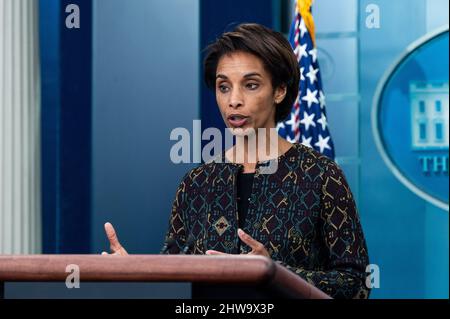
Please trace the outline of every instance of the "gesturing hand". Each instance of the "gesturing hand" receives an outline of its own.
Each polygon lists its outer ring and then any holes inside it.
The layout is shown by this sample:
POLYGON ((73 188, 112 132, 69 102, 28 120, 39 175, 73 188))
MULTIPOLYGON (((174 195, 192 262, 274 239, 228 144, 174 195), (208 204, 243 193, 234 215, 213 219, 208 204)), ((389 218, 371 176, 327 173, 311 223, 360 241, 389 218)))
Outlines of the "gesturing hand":
MULTIPOLYGON (((247 253, 250 255, 259 255, 263 256, 271 258, 270 257, 270 256, 263 244, 254 239, 249 235, 242 230, 243 229, 238 229, 238 235, 241 240, 246 244, 252 248, 251 252, 247 253)), ((209 250, 205 252, 208 255, 228 255, 228 254, 214 250, 209 250)))
MULTIPOLYGON (((128 255, 127 251, 123 248, 119 241, 115 231, 114 228, 111 223, 105 223, 104 227, 108 239, 110 243, 110 247, 111 255, 119 255, 123 256, 128 255)), ((102 252, 102 255, 110 255, 106 252, 102 252)))

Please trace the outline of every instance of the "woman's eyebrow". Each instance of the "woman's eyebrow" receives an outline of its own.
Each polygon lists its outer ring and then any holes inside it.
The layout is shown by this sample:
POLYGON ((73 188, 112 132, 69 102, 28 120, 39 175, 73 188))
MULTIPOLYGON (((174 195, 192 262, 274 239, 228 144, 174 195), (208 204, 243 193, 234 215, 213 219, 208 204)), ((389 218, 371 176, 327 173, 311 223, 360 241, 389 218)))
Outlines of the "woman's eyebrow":
POLYGON ((218 74, 216 77, 216 79, 222 79, 226 80, 229 78, 227 76, 222 74, 218 74))
MULTIPOLYGON (((261 77, 262 79, 262 75, 256 72, 252 72, 247 74, 246 75, 245 73, 244 78, 257 77, 261 77)), ((227 80, 228 78, 227 76, 222 74, 218 74, 216 77, 216 79, 223 79, 227 80)))
POLYGON ((244 78, 247 78, 257 76, 262 78, 262 75, 256 72, 251 72, 253 73, 249 73, 245 75, 244 74, 244 78))

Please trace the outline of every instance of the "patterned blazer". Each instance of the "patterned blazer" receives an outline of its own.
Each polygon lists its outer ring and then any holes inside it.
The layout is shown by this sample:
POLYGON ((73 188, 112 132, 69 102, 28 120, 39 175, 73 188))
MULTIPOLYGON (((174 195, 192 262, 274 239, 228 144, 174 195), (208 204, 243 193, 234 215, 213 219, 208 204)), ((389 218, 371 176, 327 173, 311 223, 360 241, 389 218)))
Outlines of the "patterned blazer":
MULTIPOLYGON (((261 174, 261 167, 269 162, 257 162, 247 216, 242 229, 265 246, 272 258, 331 296, 337 298, 368 298, 369 290, 366 286, 366 267, 368 263, 368 253, 362 229, 353 196, 342 171, 335 162, 308 147, 296 143, 286 153, 278 157, 278 168, 274 174, 261 174)), ((176 254, 183 251, 194 254, 204 254, 206 250, 212 249, 232 254, 244 254, 249 252, 250 248, 241 242, 237 236, 238 216, 236 193, 236 177, 243 165, 228 162, 223 151, 220 156, 210 162, 194 168, 185 175, 177 190, 173 205, 166 238, 167 253, 176 254)))

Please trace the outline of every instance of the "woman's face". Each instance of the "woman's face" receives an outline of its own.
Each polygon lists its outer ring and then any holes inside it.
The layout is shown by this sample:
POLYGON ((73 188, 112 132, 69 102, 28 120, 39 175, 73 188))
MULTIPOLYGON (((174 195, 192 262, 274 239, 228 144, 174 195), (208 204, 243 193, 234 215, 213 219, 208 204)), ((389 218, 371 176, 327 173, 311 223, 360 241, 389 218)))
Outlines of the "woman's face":
POLYGON ((262 62, 259 58, 252 54, 244 52, 235 52, 231 54, 223 56, 218 63, 216 74, 216 98, 222 116, 227 127, 247 129, 252 128, 257 132, 257 128, 271 128, 275 127, 275 104, 280 103, 284 98, 286 94, 286 88, 281 88, 273 89, 270 75, 265 69, 262 62))

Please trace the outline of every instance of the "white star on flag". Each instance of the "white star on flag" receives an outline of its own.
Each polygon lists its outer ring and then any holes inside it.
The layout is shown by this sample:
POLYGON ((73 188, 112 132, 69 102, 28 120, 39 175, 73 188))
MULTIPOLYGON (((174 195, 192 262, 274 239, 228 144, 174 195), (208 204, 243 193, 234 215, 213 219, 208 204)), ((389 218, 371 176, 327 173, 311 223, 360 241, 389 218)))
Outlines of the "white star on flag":
POLYGON ((311 148, 313 147, 311 145, 312 137, 307 138, 304 136, 302 136, 302 144, 311 148))
POLYGON ((286 138, 287 141, 291 143, 296 143, 297 142, 295 138, 296 137, 290 137, 289 134, 286 138))
POLYGON ((320 125, 321 123, 322 129, 324 132, 325 130, 325 129, 327 126, 328 125, 326 117, 324 113, 322 113, 321 118, 318 120, 317 121, 320 125))
POLYGON ((317 90, 314 90, 313 92, 308 88, 307 87, 307 92, 306 96, 302 97, 302 100, 307 102, 308 106, 309 109, 313 103, 319 103, 318 99, 317 98, 317 90))
POLYGON ((304 118, 299 122, 305 125, 306 132, 307 131, 308 131, 310 126, 316 127, 316 123, 314 121, 315 114, 314 113, 309 115, 308 114, 307 112, 304 112, 304 118))
POLYGON ((304 71, 304 69, 306 68, 302 67, 300 69, 300 81, 304 81, 305 80, 304 71))
POLYGON ((307 50, 307 44, 303 44, 305 45, 299 45, 296 49, 296 53, 299 59, 301 59, 303 57, 308 57, 308 54, 306 48, 307 50))
POLYGON ((315 48, 311 50, 310 49, 309 53, 312 57, 313 62, 314 64, 317 60, 317 49, 315 48))
POLYGON ((330 138, 330 136, 328 136, 324 139, 319 133, 319 141, 314 144, 316 146, 320 148, 320 152, 323 153, 324 150, 327 149, 331 149, 331 148, 328 144, 328 142, 330 138))
POLYGON ((285 123, 283 122, 278 122, 276 126, 276 128, 277 130, 282 129, 286 128, 285 127, 285 123))
POLYGON ((306 32, 308 32, 307 28, 303 19, 302 20, 300 23, 299 30, 300 28, 300 36, 303 38, 306 32))
POLYGON ((295 114, 292 112, 291 112, 289 120, 285 122, 285 124, 291 126, 293 129, 296 123, 295 118, 295 114))
POLYGON ((317 82, 317 74, 319 71, 319 69, 314 69, 314 68, 311 64, 309 67, 309 72, 305 75, 310 79, 310 83, 313 84, 316 80, 317 82))
POLYGON ((322 89, 319 93, 319 100, 321 109, 322 109, 326 106, 326 102, 325 95, 324 96, 322 89))

